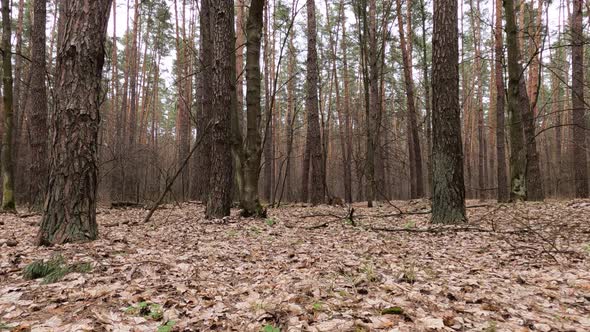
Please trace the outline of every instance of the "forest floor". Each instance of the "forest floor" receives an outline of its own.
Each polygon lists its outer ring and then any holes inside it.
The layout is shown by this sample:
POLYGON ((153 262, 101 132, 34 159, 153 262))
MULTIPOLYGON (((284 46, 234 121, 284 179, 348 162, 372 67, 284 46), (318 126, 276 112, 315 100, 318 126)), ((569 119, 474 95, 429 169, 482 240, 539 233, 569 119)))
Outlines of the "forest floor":
POLYGON ((428 201, 394 202, 370 210, 356 203, 352 222, 347 217, 347 208, 287 206, 270 210, 267 220, 241 219, 236 209, 230 218, 212 221, 203 219, 203 206, 195 203, 158 210, 147 225, 142 222, 146 209, 98 209, 100 239, 92 243, 40 248, 33 246, 40 216, 0 216, 0 330, 39 331, 358 331, 590 331, 590 201, 575 200, 500 205, 492 202, 468 201, 469 224, 443 227, 429 225, 428 201), (47 259, 59 253, 70 263, 91 262, 91 270, 86 273, 69 273, 60 281, 53 283, 23 279, 23 267, 36 260, 47 259))

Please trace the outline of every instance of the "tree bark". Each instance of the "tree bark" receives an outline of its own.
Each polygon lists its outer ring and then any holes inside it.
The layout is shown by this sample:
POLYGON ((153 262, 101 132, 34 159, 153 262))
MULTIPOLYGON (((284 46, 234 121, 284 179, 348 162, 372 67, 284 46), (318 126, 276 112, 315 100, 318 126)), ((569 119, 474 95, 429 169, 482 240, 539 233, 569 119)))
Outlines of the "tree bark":
POLYGON ((508 97, 509 132, 510 140, 510 200, 525 200, 527 193, 525 174, 526 172, 526 155, 523 126, 523 111, 519 102, 520 96, 519 90, 521 81, 524 82, 521 66, 519 62, 518 31, 516 23, 514 4, 514 0, 503 0, 506 20, 506 25, 508 56, 508 72, 509 76, 508 97))
MULTIPOLYGON (((139 0, 134 0, 134 11, 133 28, 131 38, 131 45, 129 61, 129 87, 130 91, 129 98, 129 116, 127 124, 128 125, 127 148, 128 155, 131 155, 127 168, 134 169, 138 168, 136 153, 137 110, 137 81, 139 66, 139 58, 138 45, 140 12, 141 4, 139 0)), ((126 172, 125 178, 126 186, 126 197, 138 199, 138 184, 137 171, 126 172)))
POLYGON ((316 42, 317 36, 316 27, 315 4, 314 0, 307 0, 307 91, 306 99, 307 121, 307 135, 306 144, 309 151, 309 158, 311 165, 311 171, 310 202, 315 205, 324 202, 324 176, 322 158, 322 145, 319 120, 318 103, 318 68, 316 42))
POLYGON ((406 42, 404 27, 402 19, 401 4, 401 0, 397 0, 398 23, 400 39, 400 45, 402 54, 404 73, 404 78, 406 89, 407 117, 407 129, 408 143, 411 190, 411 198, 418 198, 424 196, 423 176, 422 167, 422 157, 417 124, 415 103, 414 86, 412 75, 412 62, 410 52, 411 45, 406 42))
POLYGON ((345 201, 348 203, 352 203, 353 199, 352 194, 352 164, 353 160, 352 127, 350 104, 350 83, 348 70, 348 66, 346 24, 346 17, 344 9, 344 0, 341 1, 341 11, 342 39, 341 43, 343 72, 342 76, 344 91, 343 111, 344 115, 344 124, 345 128, 344 132, 345 148, 343 152, 347 157, 347 162, 344 169, 345 177, 345 181, 348 182, 348 187, 345 192, 345 201))
POLYGON ((259 201, 258 192, 258 185, 260 164, 262 148, 262 142, 260 133, 261 111, 261 84, 260 61, 261 37, 263 24, 264 0, 252 0, 247 21, 246 31, 247 33, 246 75, 247 85, 246 99, 247 109, 247 133, 243 161, 244 185, 241 199, 241 204, 244 216, 262 216, 263 211, 259 201))
POLYGON ((433 102, 433 183, 432 222, 446 224, 466 222, 465 205, 465 190, 463 174, 463 163, 459 98, 458 41, 457 0, 434 0, 433 50, 433 70, 432 74, 433 102))
POLYGON ((274 150, 274 129, 273 125, 274 119, 274 106, 272 100, 274 98, 272 89, 274 77, 274 42, 271 24, 271 16, 272 8, 268 2, 265 7, 265 12, 266 20, 264 20, 264 62, 265 66, 264 70, 265 90, 265 117, 264 136, 262 146, 264 157, 264 164, 262 168, 262 195, 269 203, 273 200, 272 196, 274 165, 273 148, 274 150))
POLYGON ((245 31, 248 28, 244 26, 245 14, 245 9, 246 5, 245 0, 237 0, 236 5, 237 14, 236 17, 236 42, 235 46, 236 52, 236 67, 237 81, 236 85, 237 103, 237 108, 238 120, 240 128, 244 128, 244 86, 244 79, 245 75, 244 68, 244 52, 246 40, 245 31))
MULTIPOLYGON (((185 23, 184 14, 184 5, 182 15, 182 22, 183 32, 181 36, 180 31, 180 25, 178 19, 179 15, 178 10, 177 0, 174 3, 175 18, 176 22, 175 26, 176 40, 176 54, 177 58, 176 69, 177 100, 176 104, 177 108, 177 122, 178 134, 177 138, 178 150, 177 161, 181 162, 186 159, 190 151, 190 141, 191 137, 190 126, 190 114, 189 89, 187 89, 187 81, 190 82, 190 80, 187 76, 187 64, 188 60, 186 56, 187 41, 185 37, 184 28, 185 23)), ((186 188, 189 175, 189 168, 185 168, 181 173, 180 190, 181 188, 181 197, 185 196, 186 188)))
POLYGON ((480 19, 481 15, 480 8, 480 2, 477 0, 476 6, 473 4, 473 0, 470 0, 470 10, 472 25, 474 49, 475 51, 475 68, 474 79, 473 81, 477 87, 476 88, 476 109, 478 153, 477 156, 477 190, 475 190, 476 196, 481 199, 485 199, 485 162, 486 158, 485 153, 484 117, 483 102, 483 78, 481 58, 481 30, 480 19))
POLYGON ((35 206, 40 207, 44 199, 48 176, 47 158, 48 140, 47 115, 48 115, 46 85, 45 81, 47 68, 46 67, 46 39, 45 35, 46 23, 46 1, 34 0, 34 18, 31 35, 32 49, 31 79, 30 108, 28 112, 30 115, 30 122, 32 135, 30 140, 31 156, 30 174, 32 178, 30 181, 31 203, 35 206))
POLYGON ((498 202, 508 202, 509 196, 506 170, 505 133, 505 93, 503 71, 503 59, 504 55, 503 48, 502 9, 502 0, 495 0, 495 8, 496 12, 495 23, 495 42, 494 46, 495 50, 495 62, 494 66, 496 90, 496 134, 497 184, 498 188, 497 193, 497 198, 498 202))
POLYGON ((572 85, 573 131, 573 145, 575 192, 576 197, 580 198, 584 198, 588 197, 588 167, 586 147, 586 139, 587 121, 585 115, 586 108, 584 100, 584 35, 582 18, 583 0, 573 0, 574 6, 573 10, 572 31, 572 85))
MULTIPOLYGON (((127 159, 123 152, 126 145, 125 141, 127 129, 126 126, 127 121, 129 82, 131 49, 128 37, 125 44, 125 56, 123 70, 124 68, 121 102, 121 108, 117 111, 115 129, 115 143, 114 141, 115 167, 111 181, 111 201, 123 200, 127 199, 125 186, 127 181, 125 177, 127 165, 127 159)), ((130 0, 127 0, 127 15, 126 31, 129 31, 130 21, 129 9, 130 7, 130 0)))
MULTIPOLYGON (((201 86, 199 98, 201 109, 197 117, 197 136, 205 131, 208 121, 212 119, 212 105, 213 87, 210 83, 212 79, 213 51, 212 28, 212 21, 210 4, 210 0, 201 0, 200 21, 200 61, 201 65, 199 77, 201 86)), ((208 193, 211 170, 211 154, 212 148, 211 133, 204 136, 202 144, 198 147, 196 159, 196 178, 193 184, 193 194, 192 196, 202 201, 208 200, 208 193)))
POLYGON ((3 182, 2 211, 16 212, 14 193, 14 177, 12 153, 13 145, 13 88, 12 65, 11 32, 10 1, 6 0, 2 0, 2 26, 3 30, 2 39, 2 46, 3 70, 2 74, 3 82, 3 99, 4 115, 1 157, 1 167, 3 182))
POLYGON ((383 179, 379 175, 384 175, 380 172, 382 165, 382 155, 380 137, 382 113, 381 106, 381 101, 379 85, 379 77, 380 73, 379 62, 379 57, 380 53, 377 46, 377 35, 376 0, 369 0, 368 35, 368 54, 367 54, 369 77, 368 76, 369 94, 369 102, 368 127, 370 131, 369 136, 369 145, 368 150, 372 151, 366 156, 369 160, 368 171, 367 191, 368 195, 367 200, 370 201, 383 199, 382 184, 383 179))
MULTIPOLYGON (((426 28, 426 20, 427 20, 425 8, 425 0, 420 0, 421 8, 422 30, 422 48, 423 54, 422 61, 422 65, 424 80, 425 101, 426 121, 426 148, 427 152, 426 154, 427 158, 426 162, 428 175, 427 178, 428 187, 432 185, 432 114, 431 99, 430 93, 431 85, 429 78, 429 70, 427 60, 427 51, 426 28)), ((432 195, 432 188, 430 188, 430 195, 432 195)))
POLYGON ((110 8, 112 0, 68 0, 60 2, 60 20, 63 27, 59 41, 56 69, 55 90, 55 110, 51 117, 50 180, 48 186, 48 194, 37 239, 38 245, 62 244, 68 242, 84 242, 96 239, 98 235, 96 219, 97 159, 97 140, 100 118, 99 110, 101 102, 101 81, 105 52, 104 45, 110 8))
MULTIPOLYGON (((20 0, 17 6, 18 11, 16 27, 14 51, 15 52, 13 74, 13 103, 12 112, 13 110, 12 139, 13 179, 13 187, 23 188, 27 187, 23 181, 31 180, 24 176, 19 176, 21 164, 19 165, 21 161, 19 157, 20 142, 21 136, 21 119, 24 119, 23 115, 26 107, 30 83, 30 69, 27 74, 23 63, 26 56, 23 50, 23 36, 25 12, 25 0, 20 0)), ((15 200, 17 194, 15 192, 15 200)), ((18 190, 23 192, 25 190, 18 190)))
POLYGON ((211 82, 212 88, 212 117, 213 125, 211 133, 212 142, 211 149, 211 175, 209 185, 209 195, 206 210, 206 218, 218 218, 229 216, 231 205, 231 198, 233 179, 233 173, 231 149, 231 129, 232 93, 235 93, 234 80, 235 59, 231 56, 234 51, 235 42, 233 38, 233 22, 234 8, 232 0, 209 0, 212 20, 212 78, 211 82))

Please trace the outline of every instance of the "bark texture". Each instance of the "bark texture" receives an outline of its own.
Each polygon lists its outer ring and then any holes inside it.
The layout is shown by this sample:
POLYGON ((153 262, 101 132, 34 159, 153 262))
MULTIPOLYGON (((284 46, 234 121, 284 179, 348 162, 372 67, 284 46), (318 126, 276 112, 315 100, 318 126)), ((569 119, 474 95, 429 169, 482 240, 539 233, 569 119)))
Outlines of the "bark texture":
POLYGON ((37 241, 39 245, 61 244, 68 242, 84 242, 96 239, 98 235, 96 219, 97 159, 97 140, 100 118, 99 110, 101 101, 101 81, 105 52, 104 46, 111 0, 69 0, 60 2, 60 23, 62 27, 58 45, 55 86, 55 109, 50 119, 51 135, 50 180, 48 184, 48 193, 37 241))
POLYGON ((498 202, 508 202, 509 196, 506 169, 505 130, 505 93, 503 71, 503 41, 502 18, 502 0, 495 0, 496 11, 494 32, 495 36, 494 42, 495 60, 494 66, 496 90, 496 151, 497 167, 496 171, 497 177, 497 198, 498 202))
POLYGON ((514 0, 504 0, 504 6, 506 21, 506 25, 508 56, 508 73, 509 77, 508 96, 508 107, 510 147, 510 200, 525 200, 527 192, 525 175, 526 173, 526 153, 524 145, 523 112, 519 104, 519 97, 520 83, 524 81, 520 64, 519 65, 518 31, 516 24, 514 4, 514 0))
POLYGON ((264 213, 259 202, 258 191, 258 182, 262 148, 261 146, 262 142, 260 132, 261 108, 261 84, 260 61, 261 39, 263 23, 264 0, 252 0, 247 21, 246 32, 247 43, 246 66, 247 94, 246 93, 247 115, 247 132, 243 162, 244 183, 241 203, 244 216, 259 216, 264 213))
POLYGON ((12 155, 13 141, 13 88, 12 65, 11 40, 11 30, 10 1, 6 0, 2 0, 2 26, 3 30, 2 39, 2 49, 5 50, 2 54, 2 59, 3 97, 3 108, 4 106, 3 123, 2 148, 1 153, 1 170, 3 182, 2 210, 6 211, 15 212, 16 210, 14 194, 14 176, 12 155))
MULTIPOLYGON (((197 116, 197 135, 201 135, 208 128, 208 124, 212 118, 212 99, 213 87, 210 83, 212 79, 213 49, 212 38, 212 22, 210 4, 210 0, 201 0, 200 21, 200 56, 201 70, 199 76, 200 84, 201 88, 199 93, 200 111, 197 116)), ((210 133, 205 133, 202 143, 198 148, 196 155, 196 166, 195 179, 193 179, 192 196, 197 199, 203 201, 207 200, 211 169, 211 137, 210 133)))
POLYGON ((397 10, 400 44, 403 62, 404 80, 406 89, 407 119, 406 117, 410 173, 410 198, 418 198, 424 196, 422 161, 421 147, 419 138, 415 102, 414 84, 412 74, 411 43, 406 42, 404 27, 402 19, 403 17, 401 9, 401 0, 397 0, 397 10))
MULTIPOLYGON (((310 203, 315 204, 323 203, 324 198, 324 171, 322 159, 322 145, 319 120, 318 103, 318 71, 316 38, 317 38, 315 8, 315 4, 314 0, 307 0, 307 52, 307 88, 306 92, 307 126, 307 130, 306 149, 309 149, 309 159, 311 172, 310 183, 310 203)), ((304 177, 303 181, 308 181, 304 177)))
POLYGON ((31 67, 30 108, 29 112, 31 130, 32 134, 30 138, 31 156, 30 174, 32 178, 30 184, 30 195, 32 206, 41 206, 44 198, 48 176, 47 158, 48 138, 47 115, 48 110, 47 105, 47 96, 45 79, 46 77, 46 47, 45 43, 46 39, 45 35, 46 23, 46 1, 34 0, 34 15, 32 31, 32 62, 31 67))
POLYGON ((465 207, 465 190, 463 172, 463 162, 459 98, 458 37, 457 0, 434 0, 433 52, 433 70, 432 74, 433 102, 433 183, 432 222, 446 224, 466 222, 465 207))
POLYGON ((212 140, 211 151, 211 175, 209 185, 209 195, 206 208, 206 218, 220 218, 230 215, 233 175, 231 144, 231 129, 232 93, 235 93, 234 75, 235 60, 231 55, 234 51, 233 28, 233 19, 234 11, 233 0, 209 0, 212 20, 212 43, 213 49, 212 56, 212 103, 211 107, 213 120, 211 135, 212 140))
POLYGON ((573 12, 572 37, 572 95, 573 117, 573 143, 574 166, 575 196, 579 198, 584 198, 588 197, 588 170, 586 146, 586 127, 587 121, 585 117, 584 86, 584 36, 582 18, 583 0, 573 0, 574 4, 573 12))

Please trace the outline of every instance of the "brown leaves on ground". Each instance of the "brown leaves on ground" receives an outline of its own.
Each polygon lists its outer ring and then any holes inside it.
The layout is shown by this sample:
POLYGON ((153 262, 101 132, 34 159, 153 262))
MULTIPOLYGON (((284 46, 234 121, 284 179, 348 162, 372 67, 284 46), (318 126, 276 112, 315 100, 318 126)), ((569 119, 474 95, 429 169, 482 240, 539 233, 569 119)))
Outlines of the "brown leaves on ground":
POLYGON ((279 331, 343 331, 590 331, 590 201, 580 201, 499 205, 492 202, 468 209, 470 222, 466 225, 444 227, 428 225, 428 203, 419 202, 395 202, 404 214, 390 204, 371 209, 355 206, 354 223, 347 219, 346 209, 331 207, 285 207, 270 210, 267 220, 240 219, 236 210, 231 218, 217 221, 204 221, 202 206, 195 204, 158 210, 148 225, 140 223, 146 210, 101 210, 98 216, 101 239, 92 243, 42 248, 33 245, 39 217, 0 216, 0 330, 13 328, 17 331, 258 331, 279 331), (22 271, 28 263, 60 254, 71 262, 90 262, 94 268, 88 274, 71 273, 58 283, 43 284, 41 280, 23 280, 22 271))

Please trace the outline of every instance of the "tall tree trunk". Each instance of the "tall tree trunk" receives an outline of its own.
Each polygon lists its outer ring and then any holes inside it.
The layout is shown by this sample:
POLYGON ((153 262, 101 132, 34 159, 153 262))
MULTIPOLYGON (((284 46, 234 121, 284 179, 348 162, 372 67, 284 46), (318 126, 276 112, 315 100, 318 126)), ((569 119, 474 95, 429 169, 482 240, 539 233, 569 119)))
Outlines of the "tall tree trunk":
MULTIPOLYGON (((330 47, 330 55, 332 68, 331 69, 333 77, 336 97, 336 106, 338 118, 338 132, 340 137, 339 141, 341 149, 343 172, 344 177, 343 182, 343 189, 347 203, 349 196, 346 195, 350 192, 350 174, 345 170, 350 163, 346 149, 345 129, 344 120, 343 104, 340 92, 339 78, 337 70, 337 56, 336 52, 338 39, 338 29, 340 28, 338 25, 334 26, 330 25, 329 17, 327 17, 328 22, 330 47), (330 30, 336 28, 336 36, 334 36, 330 30)), ((340 19, 343 19, 344 4, 340 1, 339 10, 340 19)), ((326 6, 326 10, 328 13, 330 9, 328 0, 325 1, 326 6)))
MULTIPOLYGON (((139 0, 134 0, 134 12, 133 29, 131 37, 131 50, 129 60, 129 87, 130 91, 129 100, 129 114, 128 123, 127 150, 131 155, 129 168, 133 170, 137 168, 136 147, 137 115, 137 81, 139 66, 139 57, 138 46, 139 30, 140 10, 141 4, 139 0)), ((137 172, 131 171, 126 174, 125 179, 127 183, 126 188, 127 192, 125 196, 139 200, 137 189, 138 183, 137 172)))
POLYGON ((544 198, 543 185, 540 167, 539 156, 536 146, 536 140, 535 119, 526 88, 526 83, 524 79, 524 75, 519 74, 521 78, 519 84, 519 106, 522 111, 522 117, 524 128, 524 132, 526 155, 526 199, 532 201, 542 201, 544 198))
MULTIPOLYGON (((563 58, 565 53, 562 47, 559 47, 555 56, 557 58, 552 59, 552 63, 557 69, 552 76, 552 89, 553 93, 552 108, 555 130, 554 138, 555 144, 554 166, 556 169, 555 192, 558 197, 563 194, 563 180, 565 176, 563 168, 562 145, 562 117, 564 113, 564 101, 565 97, 564 93, 563 82, 566 82, 562 76, 562 68, 565 62, 563 58)), ((560 41, 557 45, 561 45, 560 41)))
POLYGON ((518 29, 516 23, 514 4, 514 0, 503 0, 506 20, 506 25, 508 56, 508 72, 509 76, 508 97, 508 104, 510 147, 510 196, 511 200, 525 200, 527 193, 525 174, 526 174, 526 154, 524 138, 523 121, 523 111, 519 102, 520 96, 520 82, 524 81, 522 77, 522 70, 519 61, 520 56, 518 42, 518 29))
POLYGON ((497 197, 498 202, 508 202, 509 196, 506 170, 505 133, 505 93, 503 71, 503 63, 504 53, 503 49, 502 8, 502 0, 495 0, 495 8, 496 12, 495 23, 495 42, 494 46, 495 50, 495 62, 494 66, 496 89, 496 135, 497 185, 498 186, 497 197))
POLYGON ((236 69, 237 79, 236 86, 238 119, 240 128, 244 128, 244 88, 244 79, 245 75, 244 70, 244 52, 246 40, 245 33, 246 27, 244 26, 245 12, 245 7, 246 5, 245 0, 237 0, 236 7, 237 12, 236 19, 236 43, 235 47, 236 51, 236 69))
POLYGON ((112 108, 110 113, 114 120, 115 132, 112 143, 113 149, 113 156, 114 164, 111 177, 111 184, 110 190, 111 200, 118 198, 120 194, 121 172, 120 158, 121 154, 121 138, 122 130, 121 123, 122 119, 121 112, 118 107, 119 89, 118 66, 118 60, 117 29, 116 30, 117 22, 116 16, 117 6, 117 0, 113 0, 112 10, 113 22, 112 51, 111 55, 112 69, 112 102, 111 100, 112 108))
MULTIPOLYGON (((231 69, 231 74, 232 78, 230 87, 231 91, 231 113, 230 122, 231 130, 231 146, 232 164, 233 178, 232 197, 241 202, 241 195, 244 189, 244 175, 243 171, 244 145, 242 130, 242 114, 238 112, 238 97, 236 91, 237 80, 236 55, 235 51, 230 52, 230 60, 232 64, 231 69)), ((231 18, 231 28, 230 35, 235 37, 234 15, 231 18)))
MULTIPOLYGON (((200 21, 200 61, 201 65, 199 77, 201 86, 199 100, 201 106, 201 110, 197 117, 197 135, 203 135, 208 128, 208 124, 212 119, 212 102, 213 94, 212 77, 213 55, 212 25, 213 21, 211 13, 210 0, 201 0, 200 21)), ((211 135, 206 132, 201 145, 197 148, 196 155, 196 173, 197 177, 194 181, 193 192, 193 196, 202 201, 206 201, 208 197, 209 184, 211 172, 211 158, 207 157, 211 155, 212 149, 211 135)))
MULTIPOLYGON (((176 67, 177 103, 177 122, 178 134, 177 138, 178 150, 178 159, 179 163, 186 159, 190 151, 190 141, 191 137, 190 126, 190 103, 188 99, 187 82, 191 80, 187 77, 187 59, 186 55, 187 41, 185 37, 184 28, 185 23, 184 6, 182 12, 182 22, 183 32, 181 36, 180 29, 177 0, 174 0, 174 7, 175 15, 176 49, 177 63, 176 67)), ((184 168, 181 174, 180 188, 182 197, 185 197, 186 188, 189 175, 188 172, 189 168, 184 168)))
POLYGON ((401 0, 397 0, 398 23, 404 71, 404 78, 406 89, 407 115, 407 129, 408 143, 411 190, 411 198, 416 198, 423 197, 424 193, 421 150, 418 132, 417 119, 415 104, 414 85, 412 75, 412 62, 410 52, 411 45, 406 42, 404 27, 402 19, 401 4, 401 0))
POLYGON ((306 144, 309 150, 311 166, 311 171, 310 202, 313 204, 321 204, 324 200, 324 176, 322 158, 322 148, 318 107, 318 68, 316 42, 317 36, 316 27, 315 4, 315 0, 307 0, 307 90, 306 99, 307 121, 307 133, 306 144))
POLYGON ((274 76, 274 65, 273 61, 274 51, 271 26, 271 7, 270 3, 266 3, 265 11, 266 19, 264 22, 264 61, 265 67, 264 71, 265 89, 265 121, 263 145, 264 163, 262 170, 263 172, 262 190, 263 198, 270 202, 272 201, 273 173, 274 158, 273 157, 273 143, 274 145, 273 134, 274 130, 273 123, 273 105, 271 101, 273 97, 272 89, 274 76))
POLYGON ((45 35, 46 25, 46 1, 34 0, 34 18, 31 35, 32 49, 31 79, 30 108, 28 112, 31 118, 30 122, 32 135, 30 140, 31 152, 31 157, 30 174, 32 178, 30 181, 31 203, 36 207, 40 207, 44 199, 45 191, 48 178, 47 156, 48 140, 47 115, 48 115, 46 86, 45 82, 46 72, 46 39, 45 35))
POLYGON ((382 167, 380 139, 381 121, 382 116, 380 90, 379 89, 379 74, 380 76, 379 59, 380 53, 377 46, 377 25, 376 0, 369 0, 368 35, 368 52, 367 57, 369 74, 368 78, 369 92, 369 120, 369 140, 371 153, 366 156, 370 159, 368 168, 370 168, 367 184, 368 201, 383 199, 382 184, 383 179, 378 176, 383 173, 378 170, 382 167))
MULTIPOLYGON (((537 105, 541 70, 540 61, 542 57, 543 45, 541 45, 541 37, 543 28, 542 25, 543 4, 542 0, 538 0, 536 15, 534 24, 529 24, 529 35, 531 36, 530 49, 530 67, 528 81, 528 94, 530 97, 530 102, 534 117, 537 117, 537 105)), ((530 18, 531 23, 534 18, 530 18)), ((532 9, 531 14, 532 16, 532 9)))
MULTIPOLYGON (((129 38, 127 38, 125 45, 124 75, 123 80, 121 102, 121 108, 117 111, 115 129, 115 141, 114 145, 115 155, 115 167, 111 181, 111 200, 122 200, 126 199, 126 183, 127 181, 125 177, 127 165, 127 158, 123 153, 125 146, 127 128, 126 124, 127 120, 128 101, 131 48, 129 38)), ((127 0, 127 15, 126 31, 129 31, 130 21, 129 8, 130 10, 130 0, 127 0)))
MULTIPOLYGON (((520 70, 518 74, 519 76, 519 106, 522 112, 522 117, 524 132, 526 155, 526 173, 525 177, 526 183, 526 196, 527 200, 536 201, 541 201, 544 199, 543 182, 540 166, 539 156, 536 145, 536 121, 535 110, 536 98, 531 102, 527 89, 524 73, 524 71, 518 62, 517 64, 520 70)), ((537 92, 538 82, 535 80, 534 87, 535 95, 537 92)), ((540 76, 536 73, 536 80, 540 76)), ((521 51, 517 49, 518 55, 521 51)), ((536 70, 534 67, 532 70, 536 70)))
MULTIPOLYGON (((366 184, 359 188, 359 200, 362 200, 362 189, 365 189, 365 197, 368 207, 372 207, 375 196, 374 188, 375 168, 375 159, 374 132, 373 130, 374 126, 372 117, 373 113, 370 106, 370 99, 369 68, 368 44, 367 40, 369 37, 369 24, 367 20, 366 0, 356 1, 356 7, 358 39, 360 43, 359 76, 358 94, 359 96, 358 105, 364 106, 364 124, 363 128, 366 141, 366 150, 364 164, 364 170, 358 167, 360 163, 357 162, 357 172, 359 179, 359 186, 366 178, 366 184), (360 100, 360 96, 365 97, 360 100)), ((356 116, 357 123, 362 123, 362 119, 359 118, 359 111, 356 112, 356 116)), ((358 151, 361 151, 361 143, 359 139, 357 142, 358 151)))
POLYGON ((212 23, 212 55, 212 114, 213 126, 211 132, 212 141, 211 152, 211 174, 209 186, 209 195, 206 210, 206 218, 220 218, 230 215, 233 176, 231 146, 231 128, 232 96, 235 77, 233 68, 235 68, 235 60, 232 56, 235 44, 233 37, 233 22, 234 8, 232 0, 210 0, 210 7, 212 23))
POLYGON ((2 0, 2 26, 3 30, 2 39, 2 48, 3 70, 2 74, 3 82, 3 98, 4 116, 1 158, 1 167, 3 182, 2 211, 16 212, 14 193, 14 178, 12 152, 13 146, 13 79, 12 75, 11 30, 10 1, 6 0, 2 0))
POLYGON ((481 14, 480 9, 480 2, 477 0, 476 6, 473 4, 473 0, 470 0, 470 10, 474 40, 475 60, 475 73, 473 76, 477 86, 476 95, 477 136, 478 145, 477 164, 477 185, 476 196, 481 199, 485 199, 485 162, 486 158, 485 153, 484 128, 483 91, 483 76, 481 58, 481 31, 480 18, 481 14))
POLYGON ((345 128, 344 132, 345 148, 343 152, 347 157, 347 162, 344 169, 345 177, 345 181, 349 183, 348 188, 345 192, 345 200, 348 204, 353 202, 352 193, 352 164, 353 160, 352 127, 350 104, 350 83, 349 79, 348 66, 346 24, 346 17, 344 9, 344 0, 341 0, 341 10, 340 14, 341 18, 342 36, 341 46, 343 67, 342 66, 343 73, 342 77, 344 89, 344 99, 343 103, 344 123, 345 128))
POLYGON ((24 119, 24 109, 26 108, 28 89, 30 85, 30 71, 25 74, 25 67, 23 63, 24 56, 23 51, 23 36, 25 12, 25 0, 19 0, 18 7, 18 12, 15 37, 15 46, 14 50, 16 55, 14 59, 13 106, 12 144, 13 174, 14 182, 13 186, 20 188, 26 188, 23 182, 27 177, 19 177, 19 172, 20 168, 19 161, 19 153, 21 133, 21 119, 24 119), (29 79, 25 79, 27 75, 29 79))
POLYGON ((585 115, 586 108, 584 100, 584 35, 582 18, 583 0, 573 0, 574 6, 573 10, 572 31, 572 85, 573 131, 573 144, 575 193, 576 197, 583 198, 588 197, 588 167, 586 145, 586 139, 587 121, 585 115))
MULTIPOLYGON (((425 0, 420 0, 421 8, 422 30, 422 49, 423 53, 422 58, 422 63, 424 86, 425 95, 424 96, 425 100, 426 122, 426 138, 427 160, 426 162, 428 175, 427 180, 428 186, 432 186, 432 163, 431 159, 432 155, 432 127, 431 104, 431 98, 430 94, 431 84, 429 78, 429 72, 427 56, 426 24, 427 16, 426 18, 425 4, 425 0)), ((430 188, 430 195, 432 195, 432 188, 430 188)))
POLYGON ((244 216, 263 216, 263 211, 258 196, 258 188, 259 172, 262 148, 262 144, 260 132, 261 114, 261 83, 260 60, 261 38, 263 24, 264 0, 252 0, 250 7, 246 28, 247 36, 246 72, 247 86, 246 98, 247 110, 247 133, 244 151, 243 165, 244 179, 244 184, 241 201, 244 216))
POLYGON ((434 0, 433 49, 433 70, 432 74, 433 102, 433 183, 432 222, 447 224, 464 222, 466 218, 465 209, 465 190, 463 174, 463 155, 461 149, 461 130, 459 96, 458 43, 457 0, 434 0))
POLYGON ((55 109, 51 119, 51 145, 50 172, 47 197, 37 241, 40 245, 62 244, 68 242, 84 242, 96 239, 98 235, 96 218, 97 162, 97 140, 100 118, 99 112, 101 101, 101 79, 105 53, 104 47, 111 0, 66 0, 60 2, 60 20, 63 26, 59 40, 55 86, 55 109))
POLYGON ((297 76, 296 71, 297 62, 296 53, 294 42, 295 33, 293 31, 290 36, 289 47, 289 53, 288 76, 289 81, 287 87, 288 102, 287 109, 288 107, 286 122, 287 120, 287 142, 286 151, 287 149, 285 172, 285 178, 284 183, 279 200, 279 204, 285 187, 286 187, 288 191, 287 200, 293 200, 294 198, 291 194, 293 191, 291 187, 292 185, 292 180, 291 180, 293 172, 292 167, 293 162, 292 159, 294 140, 294 124, 298 111, 298 107, 296 105, 296 93, 295 89, 297 76))

